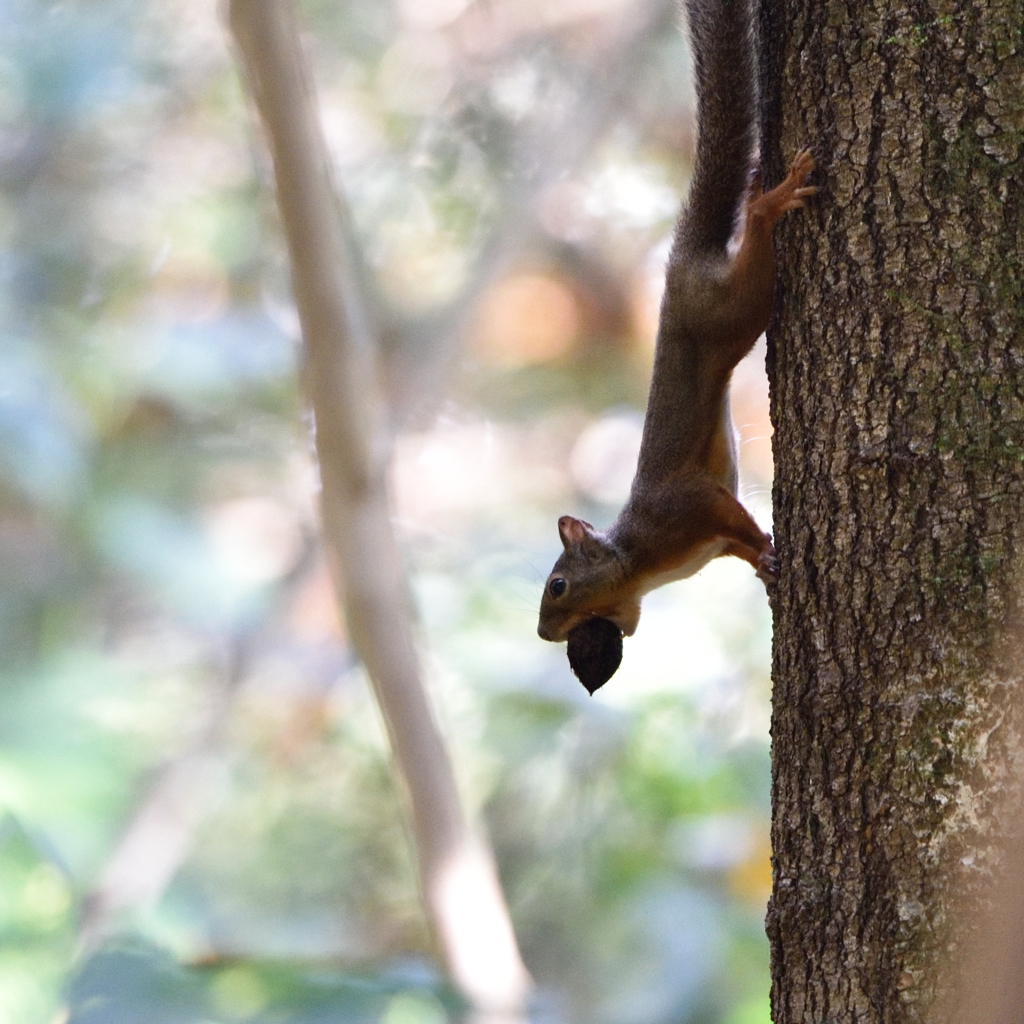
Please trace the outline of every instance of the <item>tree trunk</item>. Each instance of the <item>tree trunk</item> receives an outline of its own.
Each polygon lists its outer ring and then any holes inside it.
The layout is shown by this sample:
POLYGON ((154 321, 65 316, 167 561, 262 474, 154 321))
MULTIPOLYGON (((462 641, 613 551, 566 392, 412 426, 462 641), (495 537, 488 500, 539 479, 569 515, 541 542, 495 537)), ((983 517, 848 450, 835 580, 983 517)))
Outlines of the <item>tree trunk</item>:
POLYGON ((1024 7, 1019 0, 935 0, 910 4, 762 0, 766 183, 780 179, 785 161, 806 143, 818 154, 821 193, 807 212, 788 217, 776 235, 780 266, 778 313, 769 336, 769 370, 776 437, 775 527, 782 568, 775 609, 773 748, 774 889, 767 919, 772 951, 773 1015, 777 1024, 926 1020, 950 982, 955 922, 979 901, 995 865, 993 842, 1004 830, 1019 723, 1011 696, 1021 676, 1019 651, 1014 644, 1024 527, 1020 509, 1024 480, 1024 7))

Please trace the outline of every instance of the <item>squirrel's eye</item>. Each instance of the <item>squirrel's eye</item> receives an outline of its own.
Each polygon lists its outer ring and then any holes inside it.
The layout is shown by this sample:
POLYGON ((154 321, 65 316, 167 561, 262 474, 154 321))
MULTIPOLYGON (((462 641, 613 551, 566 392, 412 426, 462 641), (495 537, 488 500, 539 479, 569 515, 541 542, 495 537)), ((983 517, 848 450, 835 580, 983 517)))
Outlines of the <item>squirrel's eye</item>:
POLYGON ((564 578, 556 577, 550 581, 548 588, 549 593, 552 597, 557 598, 563 595, 567 588, 567 582, 564 578))

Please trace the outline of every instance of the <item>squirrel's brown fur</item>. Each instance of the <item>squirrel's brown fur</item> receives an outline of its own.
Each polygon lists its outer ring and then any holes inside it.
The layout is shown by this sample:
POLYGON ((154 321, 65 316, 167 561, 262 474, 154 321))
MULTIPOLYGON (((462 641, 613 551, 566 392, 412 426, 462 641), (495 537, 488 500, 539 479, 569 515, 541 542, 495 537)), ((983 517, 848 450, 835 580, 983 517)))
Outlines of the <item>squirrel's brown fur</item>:
POLYGON ((799 208, 816 189, 804 183, 815 165, 809 150, 798 154, 784 183, 763 194, 756 166, 758 97, 752 14, 749 0, 686 0, 698 98, 698 142, 694 174, 687 202, 678 221, 667 270, 649 398, 638 465, 628 502, 606 533, 567 515, 558 520, 564 549, 546 583, 537 631, 545 640, 564 641, 571 630, 595 616, 611 620, 627 637, 636 630, 642 595, 661 584, 692 575, 715 556, 735 555, 748 561, 768 585, 778 572, 772 542, 737 500, 736 454, 727 393, 732 371, 767 326, 772 308, 775 272, 771 229, 784 212, 799 208))

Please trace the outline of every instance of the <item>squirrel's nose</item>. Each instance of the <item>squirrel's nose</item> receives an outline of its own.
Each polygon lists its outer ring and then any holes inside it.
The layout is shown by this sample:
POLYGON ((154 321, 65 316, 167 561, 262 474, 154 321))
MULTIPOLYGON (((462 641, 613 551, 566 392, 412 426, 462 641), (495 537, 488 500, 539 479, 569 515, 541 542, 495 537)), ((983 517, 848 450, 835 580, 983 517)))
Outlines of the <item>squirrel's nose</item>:
POLYGON ((543 624, 539 624, 537 630, 538 636, 542 639, 547 641, 551 639, 549 634, 543 624))

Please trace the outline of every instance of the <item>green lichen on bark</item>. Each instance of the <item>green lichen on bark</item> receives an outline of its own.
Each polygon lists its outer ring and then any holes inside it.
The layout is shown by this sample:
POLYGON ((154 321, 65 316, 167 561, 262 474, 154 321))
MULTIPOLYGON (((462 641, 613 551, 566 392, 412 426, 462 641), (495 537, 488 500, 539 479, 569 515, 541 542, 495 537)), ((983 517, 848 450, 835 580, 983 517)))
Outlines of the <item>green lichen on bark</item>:
POLYGON ((765 158, 769 178, 781 175, 786 157, 811 142, 820 160, 822 193, 813 210, 788 219, 779 232, 780 308, 768 344, 777 458, 774 523, 783 569, 776 606, 773 771, 775 886, 768 920, 773 954, 773 1004, 778 1024, 923 1021, 948 981, 955 922, 978 898, 994 867, 993 847, 1019 747, 1015 694, 1023 663, 1015 645, 1024 539, 1024 9, 1018 0, 893 4, 763 0, 765 158))

